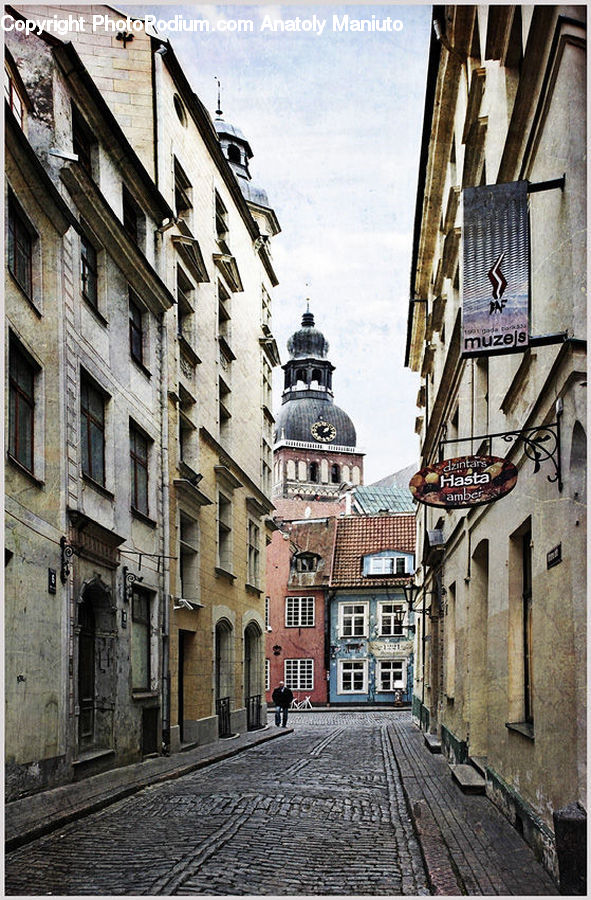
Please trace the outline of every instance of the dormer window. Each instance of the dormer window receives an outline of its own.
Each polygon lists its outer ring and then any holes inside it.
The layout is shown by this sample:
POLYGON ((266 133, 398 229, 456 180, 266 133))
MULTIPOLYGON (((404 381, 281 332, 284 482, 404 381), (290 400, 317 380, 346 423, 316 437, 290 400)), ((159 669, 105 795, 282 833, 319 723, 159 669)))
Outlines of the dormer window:
POLYGON ((388 553, 383 555, 372 555, 364 557, 363 564, 363 574, 367 576, 375 576, 404 575, 408 573, 407 564, 407 557, 388 553))
POLYGON ((295 566, 296 572, 306 573, 307 572, 315 572, 317 569, 318 562, 320 558, 317 554, 311 553, 300 553, 295 556, 295 566))

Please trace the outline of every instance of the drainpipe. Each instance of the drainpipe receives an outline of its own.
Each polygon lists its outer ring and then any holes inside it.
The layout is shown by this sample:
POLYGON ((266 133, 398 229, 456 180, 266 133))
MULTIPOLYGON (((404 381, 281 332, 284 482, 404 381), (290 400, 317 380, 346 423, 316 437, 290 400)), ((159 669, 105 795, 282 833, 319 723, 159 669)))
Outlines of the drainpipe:
POLYGON ((168 450, 168 428, 167 369, 167 331, 164 314, 159 324, 160 342, 160 405, 161 427, 161 497, 162 521, 161 536, 162 570, 161 574, 162 606, 161 616, 162 624, 162 738, 165 752, 170 752, 170 684, 169 661, 170 577, 169 573, 170 533, 168 450))

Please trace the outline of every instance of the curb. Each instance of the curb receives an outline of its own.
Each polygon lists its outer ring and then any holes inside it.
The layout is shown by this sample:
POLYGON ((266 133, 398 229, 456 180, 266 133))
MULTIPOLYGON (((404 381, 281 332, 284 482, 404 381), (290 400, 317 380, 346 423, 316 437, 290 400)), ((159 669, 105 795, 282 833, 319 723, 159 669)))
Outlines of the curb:
MULTIPOLYGON (((43 822, 36 821, 34 825, 25 825, 21 831, 5 839, 5 851, 8 852, 23 846, 70 823, 107 807, 150 786, 178 778, 200 769, 235 756, 244 751, 292 733, 294 728, 287 728, 277 732, 267 733, 249 742, 222 750, 218 749, 206 756, 159 773, 146 773, 131 784, 111 788, 109 792, 82 799, 78 806, 58 811, 43 822)), ((10 804, 5 807, 5 832, 9 830, 10 804)), ((25 802, 26 798, 14 803, 25 802)), ((73 782, 76 786, 82 782, 73 782)), ((65 785, 61 788, 67 788, 71 785, 65 785)), ((68 802, 65 795, 64 802, 68 802)))

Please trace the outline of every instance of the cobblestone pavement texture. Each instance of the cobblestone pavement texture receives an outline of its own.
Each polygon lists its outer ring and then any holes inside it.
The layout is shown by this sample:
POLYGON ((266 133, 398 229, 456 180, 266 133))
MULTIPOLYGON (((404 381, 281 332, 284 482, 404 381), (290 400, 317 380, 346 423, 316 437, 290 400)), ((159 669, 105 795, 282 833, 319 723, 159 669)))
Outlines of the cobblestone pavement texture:
POLYGON ((177 779, 155 785, 7 854, 5 864, 5 895, 193 895, 396 895, 476 893, 481 894, 549 894, 558 893, 520 837, 485 797, 466 797, 453 785, 445 762, 426 751, 408 712, 329 712, 291 715, 294 732, 177 779), (414 808, 422 849, 418 842, 404 792, 414 808), (422 853, 431 871, 427 876, 422 853))

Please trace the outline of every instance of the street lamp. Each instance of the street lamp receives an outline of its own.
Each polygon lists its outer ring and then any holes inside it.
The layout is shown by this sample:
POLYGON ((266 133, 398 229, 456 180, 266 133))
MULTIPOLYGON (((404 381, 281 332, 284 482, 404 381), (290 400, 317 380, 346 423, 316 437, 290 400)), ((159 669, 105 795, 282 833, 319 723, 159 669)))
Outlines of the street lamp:
POLYGON ((409 606, 409 610, 411 610, 415 599, 421 587, 412 580, 403 585, 403 589, 406 601, 409 606))

